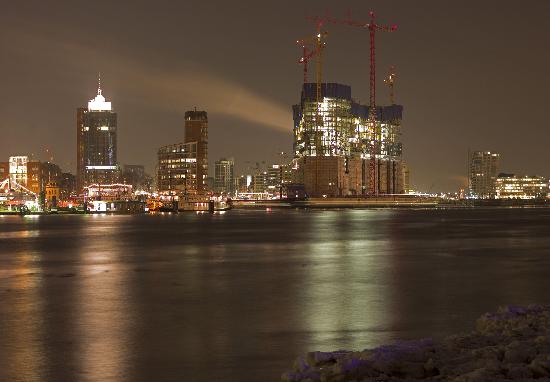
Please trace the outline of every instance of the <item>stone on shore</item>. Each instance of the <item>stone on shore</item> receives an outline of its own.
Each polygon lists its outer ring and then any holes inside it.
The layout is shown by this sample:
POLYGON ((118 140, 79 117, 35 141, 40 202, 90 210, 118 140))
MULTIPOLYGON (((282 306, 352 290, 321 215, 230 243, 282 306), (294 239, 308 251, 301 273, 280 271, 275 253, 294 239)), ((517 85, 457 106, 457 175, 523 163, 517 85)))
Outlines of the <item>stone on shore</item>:
POLYGON ((283 373, 282 382, 341 382, 424 381, 480 382, 489 381, 550 381, 550 305, 531 305, 527 307, 510 306, 499 308, 496 313, 488 313, 479 318, 476 323, 476 329, 470 333, 450 336, 440 341, 425 339, 413 341, 403 341, 362 351, 311 352, 296 361, 293 370, 283 373))

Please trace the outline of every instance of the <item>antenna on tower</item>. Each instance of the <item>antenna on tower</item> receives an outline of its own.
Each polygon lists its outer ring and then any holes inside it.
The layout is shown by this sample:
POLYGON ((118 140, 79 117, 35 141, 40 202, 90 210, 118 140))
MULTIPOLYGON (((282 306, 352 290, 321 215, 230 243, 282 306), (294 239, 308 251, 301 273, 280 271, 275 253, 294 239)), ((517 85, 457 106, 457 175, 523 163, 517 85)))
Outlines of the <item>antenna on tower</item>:
POLYGON ((98 95, 101 95, 102 94, 101 85, 101 74, 99 71, 98 76, 98 95))

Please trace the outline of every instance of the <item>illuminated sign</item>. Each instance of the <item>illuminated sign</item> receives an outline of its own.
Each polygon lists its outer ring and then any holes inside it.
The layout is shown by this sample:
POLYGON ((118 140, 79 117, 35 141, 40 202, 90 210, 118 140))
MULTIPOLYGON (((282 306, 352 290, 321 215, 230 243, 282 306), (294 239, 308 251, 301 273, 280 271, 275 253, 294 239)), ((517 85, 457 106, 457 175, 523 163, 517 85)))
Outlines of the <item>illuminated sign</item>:
POLYGON ((91 166, 86 166, 86 169, 89 170, 116 170, 117 168, 117 166, 97 166, 89 165, 91 166))

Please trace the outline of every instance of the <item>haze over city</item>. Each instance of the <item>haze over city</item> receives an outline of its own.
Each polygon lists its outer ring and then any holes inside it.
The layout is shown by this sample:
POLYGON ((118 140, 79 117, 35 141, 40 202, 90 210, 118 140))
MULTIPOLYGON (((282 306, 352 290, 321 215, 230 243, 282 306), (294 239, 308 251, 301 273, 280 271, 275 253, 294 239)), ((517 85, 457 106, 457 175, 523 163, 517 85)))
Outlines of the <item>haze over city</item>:
MULTIPOLYGON (((312 33, 314 25, 305 16, 328 13, 342 17, 349 9, 357 19, 366 19, 371 8, 377 11, 381 21, 398 25, 398 34, 378 35, 378 69, 381 74, 391 65, 397 66, 396 101, 404 106, 403 128, 404 158, 410 166, 412 185, 424 191, 454 191, 466 185, 467 149, 493 150, 501 153, 501 168, 505 171, 549 176, 546 142, 550 137, 545 120, 546 90, 550 84, 548 72, 550 57, 546 44, 550 27, 546 21, 550 4, 540 1, 514 2, 491 1, 453 3, 436 1, 308 2, 155 2, 133 2, 130 8, 126 4, 100 1, 91 3, 31 1, 4 3, 0 17, 3 32, 0 36, 2 85, 0 152, 16 155, 33 153, 39 159, 53 158, 67 171, 75 171, 75 110, 96 95, 97 73, 101 72, 104 92, 119 115, 119 162, 146 164, 149 172, 154 173, 157 148, 183 139, 183 113, 195 106, 209 112, 209 160, 234 155, 238 169, 250 162, 275 160, 277 152, 292 150, 292 104, 299 101, 302 73, 297 61, 301 53, 294 40, 312 33)), ((351 85, 354 99, 368 101, 368 34, 343 27, 329 27, 324 66, 324 80, 351 85)), ((378 104, 387 103, 387 91, 378 78, 378 104)))

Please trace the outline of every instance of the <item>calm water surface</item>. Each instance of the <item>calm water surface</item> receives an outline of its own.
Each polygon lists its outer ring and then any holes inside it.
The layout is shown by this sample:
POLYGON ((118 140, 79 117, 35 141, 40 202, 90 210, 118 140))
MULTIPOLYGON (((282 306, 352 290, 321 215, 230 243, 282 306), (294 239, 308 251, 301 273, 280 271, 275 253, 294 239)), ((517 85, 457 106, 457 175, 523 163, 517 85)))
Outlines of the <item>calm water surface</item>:
POLYGON ((24 217, 0 216, 0 381, 278 381, 282 372, 290 367, 295 357, 311 350, 362 349, 398 339, 441 336, 471 328, 476 317, 503 304, 550 303, 550 209, 478 209, 474 210, 413 210, 235 211, 212 215, 58 216, 24 217))

